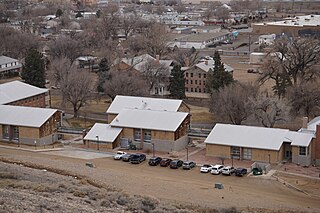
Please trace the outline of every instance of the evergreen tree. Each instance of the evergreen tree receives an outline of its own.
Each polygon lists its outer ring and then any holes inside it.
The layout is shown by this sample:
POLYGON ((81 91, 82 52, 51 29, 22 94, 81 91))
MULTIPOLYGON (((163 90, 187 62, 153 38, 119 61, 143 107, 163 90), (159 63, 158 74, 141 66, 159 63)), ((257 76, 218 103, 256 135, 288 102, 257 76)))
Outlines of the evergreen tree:
POLYGON ((227 72, 225 69, 224 65, 221 61, 221 59, 219 53, 216 51, 214 55, 214 67, 213 72, 211 69, 208 73, 207 82, 206 86, 209 93, 213 93, 214 91, 224 87, 224 86, 228 85, 234 81, 232 73, 227 72))
POLYGON ((185 98, 185 80, 184 71, 181 70, 181 66, 179 65, 175 65, 172 70, 171 73, 169 89, 171 96, 178 99, 182 99, 185 98))
POLYGON ((59 8, 56 12, 56 17, 61 17, 63 15, 63 11, 60 9, 59 8))
POLYGON ((44 88, 45 86, 45 62, 43 58, 43 55, 35 49, 30 49, 27 53, 27 54, 25 58, 25 62, 23 66, 21 74, 21 78, 25 81, 23 82, 39 87, 44 88))
POLYGON ((100 61, 99 66, 99 68, 97 72, 98 76, 98 83, 97 88, 98 92, 104 92, 104 85, 105 81, 109 79, 110 77, 110 75, 108 71, 110 70, 109 64, 107 59, 105 58, 104 58, 100 61))

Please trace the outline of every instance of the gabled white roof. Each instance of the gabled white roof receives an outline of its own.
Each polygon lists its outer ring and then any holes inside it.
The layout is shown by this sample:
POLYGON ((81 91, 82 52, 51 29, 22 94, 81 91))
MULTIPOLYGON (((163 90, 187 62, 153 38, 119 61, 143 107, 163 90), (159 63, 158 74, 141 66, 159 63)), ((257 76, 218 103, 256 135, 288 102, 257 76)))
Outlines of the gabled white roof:
POLYGON ((309 146, 314 135, 312 133, 308 133, 298 132, 289 131, 286 137, 286 141, 291 142, 291 146, 305 146, 305 147, 309 146))
POLYGON ((212 144, 244 147, 261 149, 274 150, 279 150, 289 131, 289 130, 285 129, 269 128, 259 127, 245 126, 226 124, 216 124, 212 131, 210 133, 208 137, 206 138, 205 143, 212 144))
POLYGON ((16 106, 4 105, 0 105, 0 124, 19 126, 34 127, 40 127, 58 110, 54 109, 42 108, 28 107, 16 106))
POLYGON ((182 100, 170 99, 150 98, 146 97, 124 96, 117 95, 116 97, 108 108, 107 113, 116 114, 120 113, 123 109, 147 109, 163 111, 178 111, 179 108, 182 103, 182 100))
MULTIPOLYGON (((135 69, 139 71, 143 71, 145 64, 156 61, 156 59, 148 54, 145 54, 131 58, 122 58, 121 60, 122 62, 127 64, 135 69)), ((165 67, 170 68, 170 66, 173 61, 171 60, 159 60, 159 63, 165 67)))
POLYGON ((316 117, 309 122, 307 128, 308 130, 316 132, 316 126, 319 125, 320 125, 320 116, 316 117))
POLYGON ((123 129, 121 128, 112 127, 108 124, 96 123, 94 125, 87 134, 84 138, 84 140, 98 141, 96 136, 98 136, 100 142, 114 142, 123 129))
POLYGON ((15 62, 20 62, 16 59, 5 56, 1 55, 3 56, 0 56, 0 65, 3 64, 5 64, 15 62))
POLYGON ((0 105, 2 104, 6 104, 23 99, 37 95, 48 92, 48 89, 39 88, 19 81, 11 81, 13 82, 3 83, 5 84, 0 84, 0 105))
POLYGON ((149 110, 127 109, 123 109, 118 115, 110 124, 113 127, 124 127, 142 129, 156 130, 167 131, 174 131, 178 128, 188 115, 188 113, 180 112, 159 111, 149 110))
MULTIPOLYGON (((214 60, 207 60, 207 62, 201 62, 195 65, 197 67, 205 71, 206 72, 208 72, 210 69, 213 70, 215 66, 214 64, 214 60)), ((226 64, 224 64, 225 70, 225 71, 229 72, 233 72, 234 69, 228 65, 226 64)))

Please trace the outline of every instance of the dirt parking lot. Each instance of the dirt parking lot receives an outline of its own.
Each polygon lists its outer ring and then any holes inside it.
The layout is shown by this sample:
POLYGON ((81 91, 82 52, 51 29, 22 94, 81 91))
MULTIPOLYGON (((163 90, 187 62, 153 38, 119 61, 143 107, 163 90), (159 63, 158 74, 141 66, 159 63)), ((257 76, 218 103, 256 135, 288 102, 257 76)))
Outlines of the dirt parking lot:
MULTIPOLYGON (((54 168, 66 171, 73 174, 87 177, 99 183, 122 190, 130 194, 135 194, 151 196, 166 202, 179 202, 204 206, 220 208, 234 206, 240 209, 246 209, 251 208, 264 210, 259 212, 283 212, 290 210, 305 212, 318 212, 320 208, 320 197, 312 194, 312 190, 309 191, 312 196, 296 191, 273 179, 268 178, 246 177, 241 178, 235 177, 216 176, 209 174, 201 174, 198 168, 188 171, 180 169, 176 170, 159 167, 149 167, 146 162, 138 165, 134 165, 120 161, 116 161, 111 158, 101 158, 89 160, 96 166, 93 169, 84 165, 88 160, 71 158, 60 156, 1 148, 0 149, 1 159, 31 163, 47 168, 54 168), (221 183, 225 186, 223 190, 218 190, 213 187, 214 183, 221 183)), ((318 190, 319 186, 319 180, 305 183, 308 188, 318 190)))

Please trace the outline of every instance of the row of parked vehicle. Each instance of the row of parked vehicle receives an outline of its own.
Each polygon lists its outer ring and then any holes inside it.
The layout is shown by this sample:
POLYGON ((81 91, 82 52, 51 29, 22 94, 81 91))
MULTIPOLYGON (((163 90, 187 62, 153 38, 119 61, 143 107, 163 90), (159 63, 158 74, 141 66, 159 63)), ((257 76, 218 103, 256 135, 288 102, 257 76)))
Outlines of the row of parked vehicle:
POLYGON ((205 164, 200 168, 200 172, 203 173, 208 173, 210 172, 211 174, 218 175, 220 174, 227 175, 231 176, 230 175, 234 174, 237 176, 243 176, 247 174, 247 169, 239 167, 240 168, 236 168, 229 166, 217 165, 213 165, 205 164))
MULTIPOLYGON (((188 161, 184 162, 181 160, 177 159, 163 158, 155 156, 156 157, 151 157, 148 162, 149 166, 156 166, 160 165, 162 167, 169 167, 173 169, 177 169, 181 167, 184 169, 189 170, 195 167, 196 163, 192 161, 188 161)), ((247 174, 247 169, 243 168, 236 168, 229 166, 204 164, 200 169, 201 174, 202 173, 209 173, 217 175, 221 174, 226 175, 230 175, 234 174, 237 176, 243 176, 247 174)), ((138 164, 146 160, 146 155, 141 153, 131 154, 122 151, 118 151, 114 156, 115 161, 116 160, 120 160, 134 164, 138 164)))

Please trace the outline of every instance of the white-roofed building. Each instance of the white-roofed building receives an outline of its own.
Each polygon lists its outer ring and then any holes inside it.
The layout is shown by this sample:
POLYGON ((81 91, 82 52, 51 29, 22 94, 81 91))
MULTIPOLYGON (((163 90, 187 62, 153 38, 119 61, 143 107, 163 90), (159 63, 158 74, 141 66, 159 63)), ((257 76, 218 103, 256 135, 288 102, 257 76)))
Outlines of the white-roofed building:
POLYGON ((238 159, 276 163, 286 160, 292 160, 293 163, 309 166, 312 162, 313 142, 312 144, 313 134, 296 132, 290 131, 286 129, 269 128, 226 124, 216 124, 205 141, 206 145, 206 154, 212 156, 238 159))
POLYGON ((21 70, 22 66, 22 64, 16 59, 11 58, 6 56, 0 56, 0 79, 7 77, 18 76, 21 70))
POLYGON ((180 150, 186 147, 188 140, 187 132, 188 132, 190 121, 190 117, 189 113, 172 111, 144 109, 123 109, 110 124, 111 127, 123 128, 121 138, 121 145, 125 147, 123 141, 131 142, 137 146, 138 148, 150 150, 153 148, 158 151, 167 151, 167 152, 180 150))
POLYGON ((111 127, 109 124, 95 123, 94 125, 86 135, 83 139, 88 146, 89 148, 93 146, 98 149, 100 148, 113 149, 119 146, 120 144, 120 134, 122 130, 122 128, 111 127))
POLYGON ((57 128, 60 124, 61 118, 61 114, 58 110, 54 109, 27 107, 20 106, 0 105, 0 140, 5 142, 18 144, 18 145, 22 144, 35 145, 47 145, 52 143, 57 140, 57 128))
POLYGON ((172 99, 166 99, 154 98, 144 97, 128 96, 124 96, 118 95, 113 101, 107 110, 108 122, 109 124, 122 110, 127 109, 144 109, 148 110, 167 111, 173 111, 177 112, 178 111, 190 113, 190 109, 182 100, 172 99))
POLYGON ((16 105, 20 106, 39 107, 49 107, 50 105, 50 97, 48 89, 40 88, 31 85, 18 81, 13 81, 6 83, 0 84, 0 105, 16 105))

